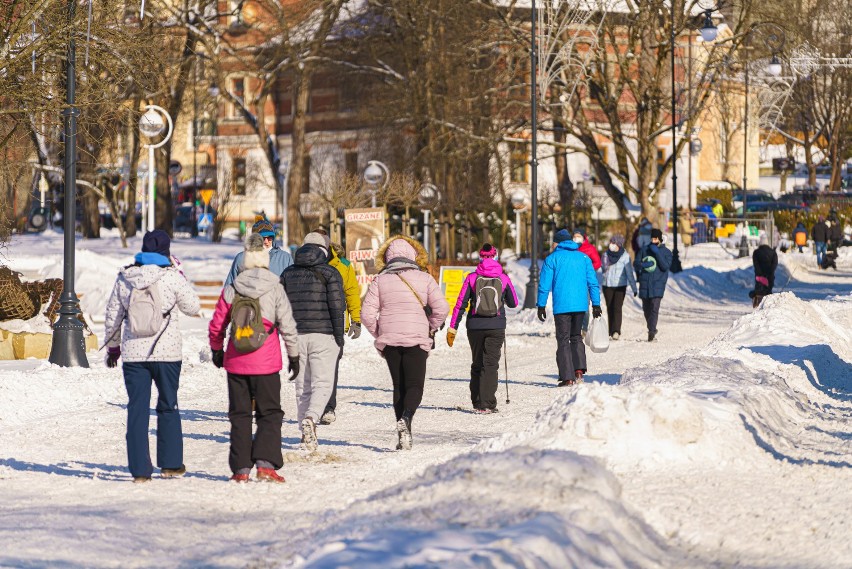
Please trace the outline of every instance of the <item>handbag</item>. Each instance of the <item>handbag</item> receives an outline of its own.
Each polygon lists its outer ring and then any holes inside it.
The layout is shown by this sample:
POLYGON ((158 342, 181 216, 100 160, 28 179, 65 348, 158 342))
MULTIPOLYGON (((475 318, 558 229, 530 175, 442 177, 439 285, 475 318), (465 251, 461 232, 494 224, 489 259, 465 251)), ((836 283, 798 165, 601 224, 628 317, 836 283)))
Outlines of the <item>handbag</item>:
MULTIPOLYGON (((411 285, 408 281, 404 279, 400 273, 396 273, 399 278, 412 292, 416 298, 423 309, 426 316, 429 317, 432 315, 432 311, 431 306, 423 302, 423 301, 415 289, 411 285)), ((430 326, 429 336, 432 341, 432 349, 434 349, 436 345, 435 342, 435 335, 436 331, 431 329, 430 326)))

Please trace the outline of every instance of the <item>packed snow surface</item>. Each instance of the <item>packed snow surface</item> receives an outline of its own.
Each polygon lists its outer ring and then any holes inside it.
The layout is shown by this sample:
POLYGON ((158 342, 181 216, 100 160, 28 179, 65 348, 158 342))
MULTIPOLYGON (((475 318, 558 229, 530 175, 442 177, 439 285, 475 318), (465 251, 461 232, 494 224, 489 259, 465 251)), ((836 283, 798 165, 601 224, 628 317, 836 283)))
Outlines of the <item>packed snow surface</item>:
MULTIPOLYGON (((126 396, 120 370, 105 368, 101 354, 89 354, 91 369, 62 369, 38 360, 0 364, 0 567, 192 567, 429 568, 702 567, 850 567, 852 560, 848 508, 852 498, 852 256, 841 249, 837 272, 818 271, 812 254, 782 254, 774 294, 753 312, 747 294, 753 280, 752 264, 713 244, 684 250, 684 271, 671 279, 662 305, 659 341, 648 344, 638 299, 626 300, 622 339, 601 355, 589 352, 586 384, 556 389, 553 322, 538 323, 532 310, 511 314, 507 340, 509 379, 500 370, 499 415, 471 414, 467 382, 470 360, 464 329, 451 349, 439 333, 438 348, 429 358, 424 401, 413 422, 414 449, 396 452, 390 377, 368 334, 347 344, 342 362, 337 423, 319 428, 320 450, 312 455, 299 450, 293 384, 283 381, 285 485, 229 483, 227 396, 224 372, 210 364, 205 318, 182 319, 184 356, 180 390, 187 476, 133 486, 127 473, 124 434, 126 396)), ((126 251, 112 238, 78 243, 77 291, 94 330, 102 336, 102 311, 117 269, 131 261, 139 240, 126 251)), ((5 253, 5 262, 31 278, 61 276, 61 234, 18 237, 5 253)), ((240 245, 177 239, 172 247, 190 281, 222 279, 240 245)), ((529 265, 509 260, 506 267, 522 294, 529 265)))

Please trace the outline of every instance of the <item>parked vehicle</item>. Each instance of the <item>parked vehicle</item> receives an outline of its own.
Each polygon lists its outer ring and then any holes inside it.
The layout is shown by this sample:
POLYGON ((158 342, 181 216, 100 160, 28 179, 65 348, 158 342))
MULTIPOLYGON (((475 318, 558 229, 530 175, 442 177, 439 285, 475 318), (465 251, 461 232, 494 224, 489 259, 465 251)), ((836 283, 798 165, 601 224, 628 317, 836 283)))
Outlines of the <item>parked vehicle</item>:
MULTIPOLYGON (((188 233, 193 236, 197 236, 198 232, 202 229, 199 225, 202 219, 203 210, 197 211, 194 217, 192 211, 196 208, 191 204, 185 203, 176 208, 176 212, 174 222, 174 231, 188 233)), ((213 218, 217 214, 213 208, 208 207, 206 212, 213 218)))

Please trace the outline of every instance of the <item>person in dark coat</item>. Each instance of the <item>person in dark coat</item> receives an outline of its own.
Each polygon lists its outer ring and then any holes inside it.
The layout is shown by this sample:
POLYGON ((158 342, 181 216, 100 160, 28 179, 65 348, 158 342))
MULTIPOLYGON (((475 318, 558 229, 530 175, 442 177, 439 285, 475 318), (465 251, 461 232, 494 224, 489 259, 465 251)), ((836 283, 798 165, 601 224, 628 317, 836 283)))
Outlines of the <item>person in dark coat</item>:
POLYGON ((764 242, 759 245, 752 254, 755 277, 755 286, 754 290, 749 292, 749 296, 753 299, 753 308, 758 307, 764 296, 771 294, 774 286, 776 269, 778 264, 778 259, 776 251, 764 242))
POLYGON ((819 267, 822 267, 823 262, 823 258, 826 252, 827 247, 827 243, 829 240, 829 228, 825 221, 824 217, 819 216, 817 223, 812 227, 811 236, 814 242, 816 251, 817 263, 819 267))
POLYGON ((837 217, 833 212, 829 217, 830 225, 828 223, 828 233, 827 250, 834 252, 836 252, 843 239, 843 232, 841 223, 837 217))
POLYGON ((281 281, 291 305, 299 336, 299 347, 300 357, 299 374, 295 377, 298 417, 304 448, 311 451, 317 449, 316 424, 321 418, 332 391, 337 358, 344 343, 344 315, 346 308, 342 277, 338 270, 327 264, 330 258, 329 250, 315 242, 322 242, 322 235, 308 234, 302 247, 296 250, 294 264, 283 271, 281 281))
POLYGON ((661 301, 664 294, 673 254, 662 243, 662 231, 654 227, 651 231, 651 239, 650 244, 641 248, 634 261, 634 267, 639 285, 639 296, 642 301, 644 315, 646 320, 648 331, 648 342, 654 341, 657 333, 657 325, 661 301))

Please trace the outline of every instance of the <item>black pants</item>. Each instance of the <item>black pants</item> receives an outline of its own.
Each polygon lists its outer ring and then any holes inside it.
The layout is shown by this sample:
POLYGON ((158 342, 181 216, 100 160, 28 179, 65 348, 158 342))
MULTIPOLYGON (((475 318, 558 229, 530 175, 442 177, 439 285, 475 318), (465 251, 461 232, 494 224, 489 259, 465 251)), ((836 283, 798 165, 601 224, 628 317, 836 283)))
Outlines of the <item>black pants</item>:
POLYGON ((657 327, 660 305, 662 297, 658 297, 654 298, 643 298, 642 303, 643 311, 649 333, 656 334, 657 332, 657 327))
POLYGON ((622 316, 622 309, 626 293, 627 286, 619 287, 603 287, 603 291, 607 309, 607 313, 609 328, 609 335, 611 336, 615 333, 621 334, 622 316))
POLYGON ((339 371, 340 362, 342 358, 343 352, 343 347, 341 347, 339 352, 335 366, 334 378, 334 382, 331 395, 325 409, 327 411, 331 410, 332 411, 336 410, 337 400, 337 391, 339 371))
POLYGON ((252 467, 256 461, 263 460, 270 463, 277 469, 283 467, 283 459, 281 447, 281 431, 283 416, 280 400, 281 382, 279 374, 259 375, 241 375, 228 373, 229 410, 228 415, 231 423, 229 464, 233 473, 241 469, 252 467), (255 400, 257 431, 252 440, 252 399, 255 400))
POLYGON ((505 338, 505 330, 501 329, 491 330, 474 330, 468 329, 467 333, 472 353, 472 358, 470 386, 471 400, 474 408, 487 409, 495 409, 497 404, 496 393, 498 386, 498 375, 501 351, 505 338))
POLYGON ((394 386, 393 403, 397 421, 402 418, 404 413, 411 419, 422 400, 425 382, 426 364, 428 353, 419 347, 385 346, 383 354, 388 366, 394 386))
POLYGON ((581 333, 585 312, 572 312, 554 315, 556 330, 557 347, 556 358, 560 381, 573 380, 575 376, 575 370, 582 370, 585 374, 586 368, 586 362, 585 347, 582 341, 581 333))

